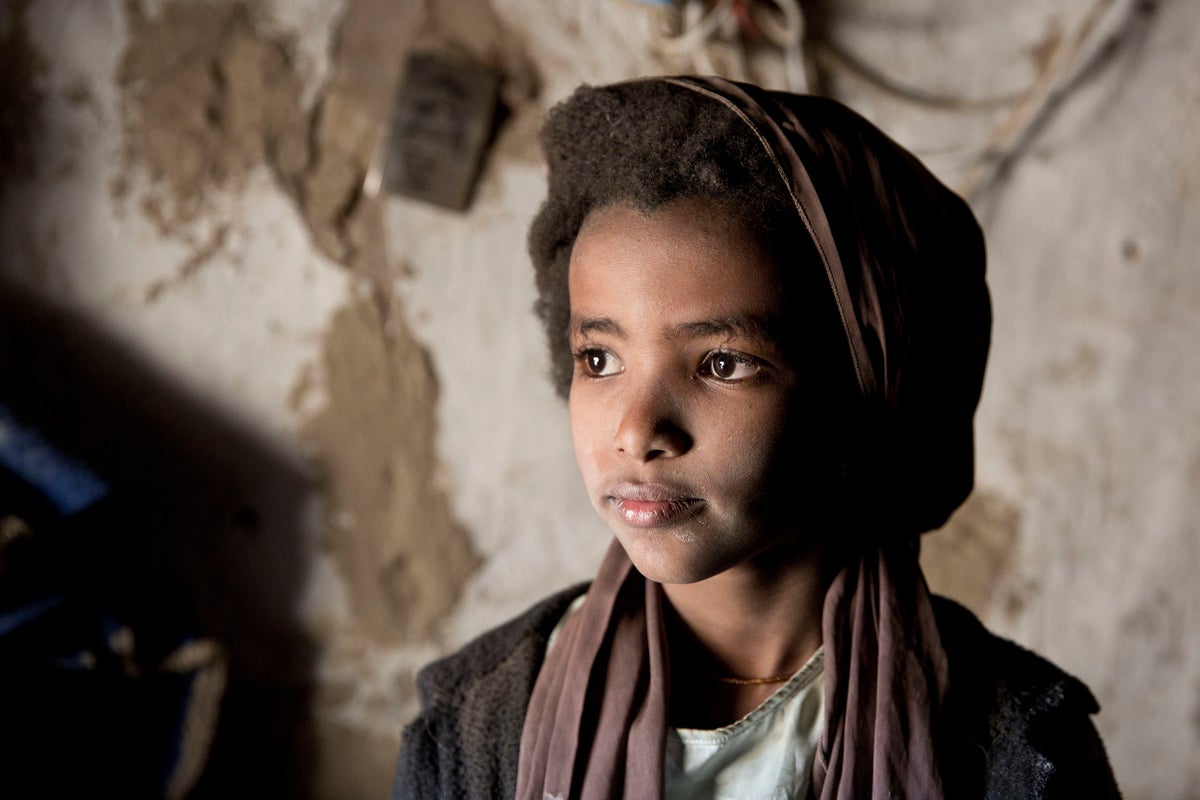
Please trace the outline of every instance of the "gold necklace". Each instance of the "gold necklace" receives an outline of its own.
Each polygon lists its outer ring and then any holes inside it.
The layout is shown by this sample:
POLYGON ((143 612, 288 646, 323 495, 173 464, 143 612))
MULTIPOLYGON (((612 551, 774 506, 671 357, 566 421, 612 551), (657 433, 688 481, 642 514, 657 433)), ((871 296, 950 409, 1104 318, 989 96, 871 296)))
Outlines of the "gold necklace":
POLYGON ((709 676, 723 683, 740 686, 751 686, 781 683, 788 681, 794 673, 790 673, 776 676, 746 678, 742 677, 719 675, 711 672, 709 676))

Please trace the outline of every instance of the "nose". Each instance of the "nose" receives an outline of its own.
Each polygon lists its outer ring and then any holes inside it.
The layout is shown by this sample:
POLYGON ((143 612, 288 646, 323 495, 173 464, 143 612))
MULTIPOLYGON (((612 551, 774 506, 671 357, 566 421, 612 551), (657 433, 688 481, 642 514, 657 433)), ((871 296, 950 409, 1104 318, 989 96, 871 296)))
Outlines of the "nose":
POLYGON ((641 461, 649 461, 657 458, 678 457, 692 448, 693 440, 683 423, 681 410, 668 391, 661 387, 648 387, 629 393, 622 409, 619 423, 614 438, 614 447, 617 452, 641 461))

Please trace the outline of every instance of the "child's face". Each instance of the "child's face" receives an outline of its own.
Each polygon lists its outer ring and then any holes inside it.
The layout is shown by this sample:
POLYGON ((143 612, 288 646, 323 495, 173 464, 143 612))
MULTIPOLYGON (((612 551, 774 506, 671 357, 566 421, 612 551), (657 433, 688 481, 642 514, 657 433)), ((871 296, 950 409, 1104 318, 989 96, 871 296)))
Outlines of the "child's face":
POLYGON ((806 513, 795 483, 796 468, 806 456, 796 412, 800 383, 794 356, 781 340, 783 324, 778 269, 753 236, 708 200, 675 201, 647 215, 625 206, 602 209, 589 216, 575 243, 570 265, 570 345, 576 360, 568 404, 576 457, 590 498, 638 568, 647 578, 668 584, 700 581, 745 563, 793 534, 806 513))

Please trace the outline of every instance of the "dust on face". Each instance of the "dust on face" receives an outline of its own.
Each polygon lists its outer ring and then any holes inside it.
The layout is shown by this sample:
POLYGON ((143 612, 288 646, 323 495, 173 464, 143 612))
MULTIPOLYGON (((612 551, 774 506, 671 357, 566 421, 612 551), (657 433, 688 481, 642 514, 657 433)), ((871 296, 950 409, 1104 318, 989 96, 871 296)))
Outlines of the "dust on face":
POLYGON ((807 456, 796 417, 797 397, 804 387, 793 354, 780 337, 784 313, 779 268, 750 230, 713 201, 687 198, 648 212, 620 205, 594 211, 578 234, 570 262, 570 346, 576 363, 568 403, 577 462, 592 503, 644 576, 663 583, 691 583, 733 569, 789 538, 804 519, 804 502, 789 480, 807 456))

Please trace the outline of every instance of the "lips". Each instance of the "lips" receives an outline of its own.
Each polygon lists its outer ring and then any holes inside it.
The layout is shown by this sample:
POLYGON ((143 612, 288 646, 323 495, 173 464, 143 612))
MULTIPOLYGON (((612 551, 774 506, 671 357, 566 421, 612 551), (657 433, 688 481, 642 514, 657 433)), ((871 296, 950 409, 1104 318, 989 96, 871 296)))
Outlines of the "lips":
POLYGON ((683 488, 654 483, 622 482, 612 487, 607 494, 607 500, 624 523, 632 527, 643 528, 661 527, 679 523, 695 514, 703 504, 703 500, 692 495, 683 488))

